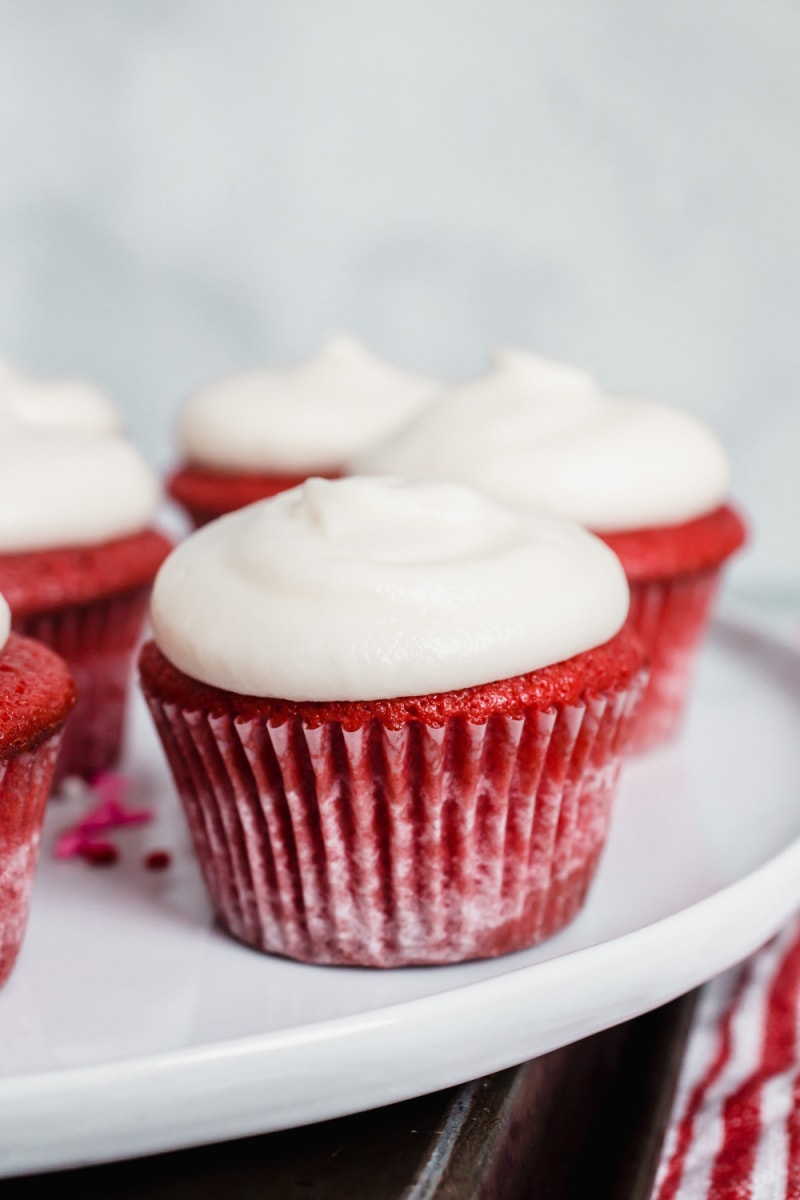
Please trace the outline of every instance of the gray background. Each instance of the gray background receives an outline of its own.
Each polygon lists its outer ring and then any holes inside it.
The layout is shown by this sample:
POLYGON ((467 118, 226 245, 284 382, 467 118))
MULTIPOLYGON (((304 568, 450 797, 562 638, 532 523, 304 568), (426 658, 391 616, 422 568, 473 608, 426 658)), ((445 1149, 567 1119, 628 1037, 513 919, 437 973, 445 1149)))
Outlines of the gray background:
POLYGON ((273 0, 0 0, 0 349, 31 369, 89 373, 108 387, 153 461, 168 462, 170 422, 185 392, 211 376, 262 359, 305 355, 331 330, 352 330, 399 362, 457 377, 481 367, 487 343, 509 342, 575 360, 597 372, 605 386, 673 401, 709 419, 725 438, 736 463, 736 491, 757 523, 757 542, 735 574, 742 589, 793 587, 799 580, 800 335, 800 8, 794 0, 669 0, 273 0))

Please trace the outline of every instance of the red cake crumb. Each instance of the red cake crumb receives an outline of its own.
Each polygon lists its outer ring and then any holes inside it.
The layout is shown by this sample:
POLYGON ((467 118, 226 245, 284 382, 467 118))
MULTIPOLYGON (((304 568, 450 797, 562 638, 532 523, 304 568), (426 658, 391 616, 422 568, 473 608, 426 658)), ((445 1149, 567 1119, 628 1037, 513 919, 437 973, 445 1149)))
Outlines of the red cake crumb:
POLYGON ((683 524, 598 535, 618 555, 630 582, 638 582, 693 573, 717 566, 741 547, 746 537, 746 529, 743 521, 731 506, 723 506, 703 516, 683 524))
POLYGON ((170 541, 158 531, 149 529, 136 534, 91 546, 67 547, 0 555, 0 591, 7 599, 15 621, 30 614, 69 606, 86 604, 114 594, 136 589, 150 582, 172 547, 170 541))
MULTIPOLYGON (((168 491, 189 513, 196 525, 200 526, 226 513, 231 512, 299 485, 307 478, 307 474, 293 475, 281 475, 265 473, 227 472, 188 464, 175 471, 168 483, 168 491)), ((335 475, 325 474, 324 478, 335 478, 335 475)))
POLYGON ((642 654, 637 637, 626 628, 605 644, 562 662, 520 676, 470 688, 423 696, 367 701, 302 702, 239 695, 201 683, 182 673, 166 659, 153 641, 144 645, 139 664, 145 690, 157 693, 163 699, 185 708, 216 714, 230 713, 244 720, 260 717, 276 727, 299 717, 306 728, 315 729, 329 721, 339 722, 348 732, 376 720, 389 729, 398 729, 417 719, 434 727, 444 725, 451 717, 462 716, 475 723, 485 721, 489 715, 521 716, 531 705, 543 711, 558 703, 573 704, 582 698, 612 688, 618 691, 627 688, 642 666, 642 654))
POLYGON ((152 850, 145 855, 143 862, 146 869, 152 871, 162 871, 168 868, 172 862, 172 856, 167 850, 152 850))
POLYGON ((81 857, 91 866, 105 867, 114 865, 119 860, 119 850, 113 843, 104 841, 87 843, 81 851, 81 857))

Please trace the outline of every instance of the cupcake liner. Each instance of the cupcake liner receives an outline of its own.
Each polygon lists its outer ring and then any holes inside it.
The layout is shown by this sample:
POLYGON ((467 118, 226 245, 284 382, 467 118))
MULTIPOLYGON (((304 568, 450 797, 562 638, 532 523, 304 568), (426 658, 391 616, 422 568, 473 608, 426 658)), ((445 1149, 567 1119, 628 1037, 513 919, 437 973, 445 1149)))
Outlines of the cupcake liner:
POLYGON ((84 604, 71 605, 18 617, 13 621, 15 631, 43 642, 67 661, 78 690, 77 703, 66 728, 56 768, 54 786, 70 774, 87 778, 116 764, 120 756, 126 700, 134 651, 145 616, 150 589, 150 584, 84 604))
POLYGON ((267 718, 211 713, 161 698, 145 680, 145 692, 176 781, 205 880, 220 918, 235 937, 259 949, 310 962, 378 966, 454 962, 520 950, 551 936, 574 918, 584 901, 606 838, 613 792, 644 682, 642 673, 627 686, 543 711, 530 707, 524 716, 493 715, 480 725, 459 714, 435 725, 412 719, 394 730, 375 718, 352 730, 331 719, 313 728, 298 717, 276 724, 267 718))
POLYGON ((630 584, 631 602, 628 623, 639 637, 650 659, 650 675, 631 740, 631 752, 637 753, 652 749, 674 738, 679 731, 689 698, 694 665, 709 622, 721 579, 721 567, 669 579, 634 582, 630 584))
POLYGON ((725 505, 678 525, 601 534, 602 538, 618 556, 629 580, 631 599, 628 625, 639 637, 651 660, 651 673, 631 747, 634 753, 653 749, 677 736, 690 694, 694 663, 709 622, 725 562, 744 544, 748 532, 741 516, 731 505, 725 505))
POLYGON ((31 888, 38 854, 42 822, 62 734, 60 730, 32 749, 26 750, 0 762, 0 985, 7 979, 14 965, 24 936, 28 915, 31 888))

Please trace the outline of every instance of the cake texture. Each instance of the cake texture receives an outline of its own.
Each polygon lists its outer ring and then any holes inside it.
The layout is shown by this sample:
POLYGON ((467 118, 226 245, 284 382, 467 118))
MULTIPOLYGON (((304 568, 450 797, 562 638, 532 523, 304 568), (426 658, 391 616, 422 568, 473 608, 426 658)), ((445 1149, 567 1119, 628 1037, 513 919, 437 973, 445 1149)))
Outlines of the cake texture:
POLYGON ((28 915, 30 894, 38 853, 42 821, 64 726, 75 701, 75 688, 65 663, 45 646, 10 633, 0 653, 0 985, 9 977, 23 940, 28 915))
POLYGON ((646 676, 640 643, 626 627, 627 590, 619 563, 592 535, 552 518, 524 519, 463 488, 353 480, 316 481, 205 528, 172 553, 158 577, 151 607, 156 638, 139 656, 142 686, 171 768, 210 895, 222 923, 236 938, 257 949, 315 963, 384 967, 455 962, 521 950, 553 935, 577 915, 587 895, 607 834, 613 796, 646 676), (534 670, 492 679, 492 664, 529 661, 534 670), (203 594, 205 601, 186 621, 184 595, 203 594), (442 690, 415 694, 412 685, 439 677, 442 690), (577 652, 548 660, 548 647, 569 645, 577 652), (573 587, 596 601, 575 599, 573 587), (531 609, 541 619, 526 627, 531 609))

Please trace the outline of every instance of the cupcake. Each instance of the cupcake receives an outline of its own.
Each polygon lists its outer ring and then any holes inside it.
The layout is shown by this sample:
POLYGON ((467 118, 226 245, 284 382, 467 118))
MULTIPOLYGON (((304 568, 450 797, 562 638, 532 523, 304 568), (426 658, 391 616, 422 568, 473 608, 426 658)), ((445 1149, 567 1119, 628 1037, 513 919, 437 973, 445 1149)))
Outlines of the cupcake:
POLYGON ((251 947, 309 962, 385 967, 487 958, 527 947, 561 930, 581 909, 604 844, 618 771, 643 684, 642 649, 625 626, 629 592, 619 562, 603 543, 560 517, 516 513, 463 486, 372 479, 314 480, 210 524, 179 546, 160 569, 150 608, 155 636, 140 655, 141 682, 172 770, 212 901, 227 930, 251 947))
POLYGON ((259 369, 229 377, 197 393, 187 404, 178 424, 178 438, 184 462, 169 480, 169 491, 198 526, 226 513, 298 485, 309 476, 337 477, 351 458, 398 427, 418 411, 435 389, 434 380, 396 369, 377 358, 352 339, 341 337, 330 340, 311 361, 297 365, 259 369))
POLYGON ((171 544, 149 525, 160 501, 158 482, 133 447, 118 434, 104 431, 99 406, 92 415, 83 399, 77 407, 78 417, 63 400, 49 404, 47 395, 36 398, 36 417, 19 398, 11 405, 0 382, 0 587, 10 605, 14 631, 42 641, 66 659, 78 688, 78 703, 64 738, 57 769, 58 779, 74 774, 87 778, 115 764, 119 758, 125 699, 134 647, 145 615, 151 583, 171 544))
POLYGON ((30 892, 37 858, 42 821, 64 723, 75 701, 75 688, 64 661, 46 647, 10 632, 10 610, 0 595, 0 986, 8 978, 20 949, 27 920, 30 892))
POLYGON ((669 740, 678 732, 690 690, 692 666, 706 630, 724 563, 743 543, 746 534, 739 514, 728 504, 730 469, 724 450, 709 429, 682 411, 646 400, 605 396, 585 372, 516 351, 501 351, 486 375, 442 394, 395 435, 353 461, 352 471, 453 480, 474 486, 495 499, 522 509, 543 508, 577 521, 601 537, 620 558, 631 588, 630 623, 642 639, 650 659, 651 675, 633 742, 636 750, 650 749, 669 740))

